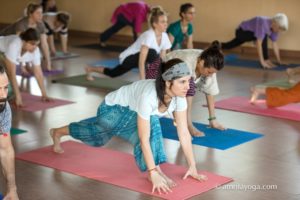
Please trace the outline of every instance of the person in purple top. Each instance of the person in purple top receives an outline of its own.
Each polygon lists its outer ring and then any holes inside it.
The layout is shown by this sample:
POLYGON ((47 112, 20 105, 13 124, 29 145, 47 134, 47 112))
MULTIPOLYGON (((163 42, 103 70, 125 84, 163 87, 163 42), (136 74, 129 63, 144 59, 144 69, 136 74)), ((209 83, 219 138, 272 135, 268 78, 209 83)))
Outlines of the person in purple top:
POLYGON ((105 41, 107 41, 110 37, 121 29, 126 26, 131 26, 133 30, 134 41, 135 40, 136 40, 138 36, 142 31, 142 23, 146 21, 147 21, 147 15, 150 11, 150 7, 144 2, 143 1, 139 1, 137 2, 133 2, 122 4, 115 10, 111 19, 111 21, 113 25, 103 32, 100 36, 100 44, 101 46, 105 46, 105 41))
POLYGON ((279 13, 271 18, 267 17, 259 16, 253 18, 242 22, 236 30, 235 38, 228 42, 222 44, 222 49, 230 49, 239 46, 245 42, 254 41, 256 45, 259 57, 259 60, 263 68, 271 68, 276 66, 269 60, 268 51, 268 38, 270 38, 273 43, 273 49, 278 63, 281 64, 282 62, 280 57, 279 48, 277 43, 278 35, 280 31, 288 31, 288 18, 284 13, 279 13))

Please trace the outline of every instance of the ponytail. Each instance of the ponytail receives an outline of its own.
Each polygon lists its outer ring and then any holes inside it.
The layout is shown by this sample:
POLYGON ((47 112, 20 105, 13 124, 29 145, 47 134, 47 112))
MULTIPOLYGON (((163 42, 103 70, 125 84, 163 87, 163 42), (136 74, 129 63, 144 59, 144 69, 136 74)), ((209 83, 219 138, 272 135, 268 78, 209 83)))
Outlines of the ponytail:
POLYGON ((204 62, 204 67, 213 67, 218 70, 221 70, 224 66, 224 56, 221 50, 221 45, 219 41, 215 40, 216 41, 213 41, 209 47, 202 52, 198 59, 203 60, 204 62))

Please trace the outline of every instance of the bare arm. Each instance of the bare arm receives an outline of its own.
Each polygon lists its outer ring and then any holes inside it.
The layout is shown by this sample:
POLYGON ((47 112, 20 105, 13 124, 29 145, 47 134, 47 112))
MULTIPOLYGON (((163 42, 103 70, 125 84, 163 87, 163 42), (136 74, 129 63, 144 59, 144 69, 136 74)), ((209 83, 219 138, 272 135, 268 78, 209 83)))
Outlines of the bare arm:
POLYGON ((262 40, 257 39, 256 44, 258 54, 259 58, 259 60, 262 66, 265 67, 265 63, 263 55, 262 46, 262 40))
POLYGON ((7 136, 0 135, 0 152, 1 164, 3 169, 3 173, 6 180, 7 188, 7 193, 6 198, 11 199, 18 200, 17 189, 15 179, 15 155, 13 147, 11 143, 11 137, 9 133, 7 136))
POLYGON ((153 156, 149 140, 150 140, 150 121, 148 120, 146 120, 138 116, 138 131, 141 147, 145 160, 148 169, 152 169, 156 167, 153 157, 153 156))
POLYGON ((280 53, 278 44, 275 40, 272 44, 273 44, 273 50, 277 61, 280 65, 282 62, 280 57, 280 53))
POLYGON ((56 54, 56 50, 54 42, 54 36, 52 35, 48 35, 47 38, 49 45, 51 53, 51 54, 55 55, 56 54))
POLYGON ((193 37, 191 34, 189 37, 188 35, 187 42, 187 49, 193 49, 193 37))
POLYGON ((192 139, 187 127, 187 113, 186 111, 183 111, 179 112, 174 112, 174 116, 176 120, 177 128, 178 135, 179 139, 181 145, 185 156, 188 163, 189 167, 196 167, 194 156, 192 148, 192 142, 191 144, 192 139))
POLYGON ((149 48, 147 46, 143 45, 142 46, 140 51, 139 60, 139 65, 140 77, 141 81, 143 79, 145 79, 145 69, 146 59, 148 54, 149 48))
POLYGON ((48 101, 49 99, 49 97, 47 95, 44 83, 44 78, 41 67, 40 65, 35 65, 37 66, 33 66, 33 70, 34 76, 35 76, 41 91, 42 95, 42 100, 48 101))
POLYGON ((63 53, 68 53, 68 45, 67 47, 68 39, 68 34, 60 34, 60 36, 62 48, 63 53))
POLYGON ((46 69, 50 71, 51 69, 51 60, 49 51, 49 47, 47 41, 47 35, 45 34, 41 34, 40 39, 41 39, 41 43, 42 51, 46 61, 47 67, 46 65, 46 69))
POLYGON ((152 151, 150 144, 150 120, 146 120, 138 116, 138 131, 140 142, 141 147, 146 165, 150 174, 150 178, 153 186, 152 191, 153 192, 157 189, 160 194, 162 189, 165 193, 171 191, 165 179, 159 171, 158 169, 157 171, 157 167, 155 164, 152 151))
POLYGON ((172 34, 168 33, 169 41, 170 39, 171 44, 173 44, 174 40, 174 36, 172 34))
POLYGON ((206 99, 208 107, 209 117, 209 123, 212 128, 215 128, 221 130, 225 130, 226 128, 222 125, 217 122, 215 114, 215 105, 214 96, 212 95, 206 94, 206 99))
POLYGON ((5 59, 5 64, 6 66, 9 79, 12 85, 12 87, 16 97, 16 107, 23 106, 22 98, 21 96, 20 89, 19 89, 16 77, 16 65, 6 58, 5 59))
POLYGON ((166 57, 167 50, 162 50, 160 53, 160 58, 163 59, 166 57))
POLYGON ((262 40, 259 40, 259 38, 256 42, 257 50, 260 62, 264 69, 265 68, 271 68, 275 66, 269 61, 268 63, 264 58, 263 55, 262 44, 262 40))

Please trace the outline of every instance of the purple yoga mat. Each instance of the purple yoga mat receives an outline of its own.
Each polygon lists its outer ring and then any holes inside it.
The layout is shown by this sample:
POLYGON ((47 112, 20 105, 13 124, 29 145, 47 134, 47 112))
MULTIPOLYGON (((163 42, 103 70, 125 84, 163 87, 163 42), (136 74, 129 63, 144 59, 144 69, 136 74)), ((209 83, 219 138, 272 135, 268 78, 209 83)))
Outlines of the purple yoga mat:
MULTIPOLYGON (((62 69, 52 69, 51 71, 47 71, 43 70, 43 74, 44 76, 48 76, 60 74, 64 72, 64 70, 62 69)), ((21 76, 25 78, 30 78, 34 76, 33 74, 26 75, 22 75, 21 68, 18 66, 17 65, 16 74, 17 75, 21 76)))

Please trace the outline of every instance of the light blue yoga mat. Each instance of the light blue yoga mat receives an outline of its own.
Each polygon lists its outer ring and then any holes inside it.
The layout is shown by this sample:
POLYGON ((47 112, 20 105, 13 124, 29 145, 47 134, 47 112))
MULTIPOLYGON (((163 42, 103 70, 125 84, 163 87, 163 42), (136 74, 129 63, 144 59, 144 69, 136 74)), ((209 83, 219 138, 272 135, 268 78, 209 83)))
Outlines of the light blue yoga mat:
MULTIPOLYGON (((263 135, 258 133, 254 133, 243 131, 236 130, 232 129, 228 129, 224 131, 206 127, 209 126, 204 124, 198 123, 194 123, 195 127, 205 133, 205 137, 194 137, 192 143, 194 144, 212 148, 223 150, 225 150, 252 140, 258 138, 263 137, 263 135)), ((175 126, 173 124, 173 120, 171 119, 166 118, 162 118, 160 119, 163 136, 165 138, 166 138, 174 140, 179 140, 177 135, 177 131, 175 126)))

